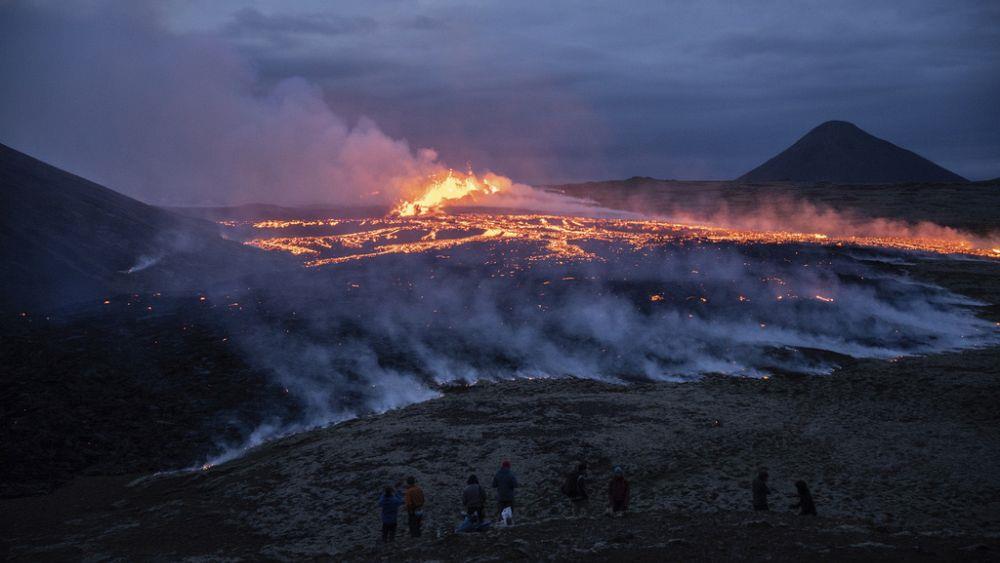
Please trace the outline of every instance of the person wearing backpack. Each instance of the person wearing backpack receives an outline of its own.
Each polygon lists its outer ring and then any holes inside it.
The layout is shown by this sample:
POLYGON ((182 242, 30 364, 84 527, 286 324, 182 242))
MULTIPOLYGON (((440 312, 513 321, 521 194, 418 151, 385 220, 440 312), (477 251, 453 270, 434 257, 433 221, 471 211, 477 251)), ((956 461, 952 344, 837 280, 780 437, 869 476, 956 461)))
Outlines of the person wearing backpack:
POLYGON ((486 493, 480 484, 476 475, 470 475, 467 480, 467 484, 462 493, 462 504, 470 521, 481 523, 483 519, 483 512, 486 499, 486 493))
POLYGON ((579 516, 585 515, 589 508, 589 496, 587 492, 587 484, 589 480, 588 472, 588 466, 586 462, 581 462, 574 471, 568 474, 561 490, 571 500, 572 515, 579 516))

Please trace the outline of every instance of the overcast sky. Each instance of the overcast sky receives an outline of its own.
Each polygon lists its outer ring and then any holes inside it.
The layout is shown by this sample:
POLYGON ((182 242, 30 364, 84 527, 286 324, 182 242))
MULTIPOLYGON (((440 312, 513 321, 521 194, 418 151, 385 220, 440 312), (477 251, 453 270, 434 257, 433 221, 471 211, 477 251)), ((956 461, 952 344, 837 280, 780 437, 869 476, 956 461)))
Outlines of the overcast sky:
MULTIPOLYGON (((680 1, 505 1, 465 3, 445 0, 345 2, 316 1, 192 2, 174 0, 137 18, 134 13, 101 34, 129 33, 130 25, 157 27, 163 33, 200 37, 234 50, 252 71, 252 89, 262 93, 291 76, 303 78, 350 127, 364 115, 389 137, 436 150, 442 163, 492 170, 529 183, 645 176, 697 179, 732 178, 761 163, 822 121, 842 118, 972 179, 1000 177, 1000 2, 992 1, 680 1)), ((9 108, 0 112, 0 141, 73 162, 70 146, 54 150, 57 124, 29 134, 26 116, 9 108)), ((6 39, 0 103, 31 99, 31 89, 52 86, 53 77, 15 89, 9 84, 33 73, 12 57, 31 58, 32 42, 6 39)), ((64 2, 2 4, 0 31, 52 28, 50 20, 62 18, 64 2)), ((102 3, 89 3, 72 11, 85 12, 102 3)))

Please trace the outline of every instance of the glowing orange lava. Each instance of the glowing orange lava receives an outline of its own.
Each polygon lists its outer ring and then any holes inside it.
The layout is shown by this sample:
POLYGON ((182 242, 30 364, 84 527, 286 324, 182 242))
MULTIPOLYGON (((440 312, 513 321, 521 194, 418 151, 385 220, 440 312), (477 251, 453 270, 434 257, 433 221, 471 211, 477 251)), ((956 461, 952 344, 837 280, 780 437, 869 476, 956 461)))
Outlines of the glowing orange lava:
POLYGON ((405 217, 431 214, 439 212, 445 203, 461 199, 478 194, 487 195, 498 193, 502 188, 499 184, 486 177, 480 179, 471 173, 463 174, 450 169, 442 179, 432 179, 421 195, 412 201, 403 201, 392 211, 396 215, 405 217))
MULTIPOLYGON (((334 219, 314 222, 320 224, 336 224, 350 233, 315 236, 271 236, 252 239, 244 243, 258 248, 314 257, 305 263, 311 267, 364 259, 382 255, 430 252, 440 253, 452 248, 479 243, 500 244, 533 243, 525 259, 567 261, 602 259, 584 248, 591 242, 623 244, 639 250, 665 244, 731 243, 740 244, 807 244, 837 247, 852 246, 928 252, 943 254, 963 254, 995 259, 1000 257, 994 248, 978 248, 968 241, 874 236, 844 236, 778 231, 749 231, 648 220, 587 218, 532 214, 438 213, 429 215, 421 201, 444 201, 436 196, 412 202, 403 210, 414 214, 399 213, 385 217, 364 219, 334 219)), ((272 220, 253 224, 274 229, 302 226, 304 222, 272 220)))

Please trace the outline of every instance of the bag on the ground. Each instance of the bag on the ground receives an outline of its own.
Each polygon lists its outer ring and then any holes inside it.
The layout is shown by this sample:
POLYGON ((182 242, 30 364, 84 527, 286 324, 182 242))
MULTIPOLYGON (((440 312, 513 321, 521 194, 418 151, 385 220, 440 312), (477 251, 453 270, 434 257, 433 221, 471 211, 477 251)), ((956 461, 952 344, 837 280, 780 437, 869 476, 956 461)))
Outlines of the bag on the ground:
POLYGON ((513 519, 513 513, 511 507, 505 507, 501 513, 501 524, 505 526, 512 526, 514 522, 513 519))
POLYGON ((491 522, 487 521, 481 522, 476 519, 466 516, 461 524, 455 529, 456 533, 467 533, 485 531, 491 527, 491 522))
POLYGON ((466 516, 456 529, 456 533, 461 533, 465 532, 472 531, 472 528, 478 524, 471 517, 466 516))

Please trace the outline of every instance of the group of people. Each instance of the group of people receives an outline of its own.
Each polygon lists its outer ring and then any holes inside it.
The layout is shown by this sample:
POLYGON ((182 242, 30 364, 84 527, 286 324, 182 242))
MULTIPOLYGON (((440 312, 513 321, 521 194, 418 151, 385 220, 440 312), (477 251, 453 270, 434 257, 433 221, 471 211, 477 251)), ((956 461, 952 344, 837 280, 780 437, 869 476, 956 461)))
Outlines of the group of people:
MULTIPOLYGON (((767 469, 761 469, 752 483, 752 487, 753 508, 757 511, 769 511, 768 495, 772 492, 767 485, 769 477, 767 469)), ((801 515, 810 515, 814 516, 817 514, 815 505, 810 491, 807 484, 804 481, 800 480, 795 482, 796 491, 799 501, 791 506, 792 509, 798 509, 801 515)))
POLYGON ((419 537, 421 533, 425 497, 422 489, 416 482, 415 477, 411 476, 406 479, 407 486, 404 494, 399 491, 401 483, 397 483, 394 487, 386 486, 378 502, 381 509, 382 531, 382 542, 388 542, 394 540, 397 528, 399 507, 405 505, 408 517, 408 526, 411 537, 419 537))
MULTIPOLYGON (((381 507, 382 531, 382 540, 387 543, 395 539, 399 508, 405 505, 410 537, 420 537, 425 497, 414 476, 409 476, 406 481, 405 491, 400 490, 402 483, 397 483, 394 487, 386 486, 377 504, 381 507)), ((461 494, 461 501, 465 511, 465 520, 458 531, 473 531, 483 529, 491 524, 484 519, 484 513, 487 502, 487 494, 476 475, 472 474, 467 479, 461 494)), ((519 484, 508 460, 503 460, 499 469, 493 477, 491 487, 495 489, 496 511, 494 520, 511 525, 516 490, 519 484)), ((582 462, 566 476, 560 490, 570 501, 572 513, 578 517, 589 512, 591 479, 586 462, 582 462)), ((624 516, 628 509, 630 498, 630 485, 621 466, 615 466, 607 486, 607 515, 614 517, 624 516)), ((767 469, 761 469, 752 484, 753 509, 760 511, 769 511, 768 496, 771 492, 768 486, 769 475, 767 469)), ((801 515, 816 515, 816 508, 807 484, 800 480, 795 483, 798 500, 791 508, 800 510, 801 515)))
MULTIPOLYGON (((573 516, 580 516, 589 512, 590 500, 588 489, 591 480, 586 462, 580 462, 574 471, 568 474, 561 488, 561 492, 570 499, 573 516)), ((630 497, 630 483, 625 479, 623 469, 619 466, 614 466, 612 476, 607 486, 608 503, 606 513, 611 516, 622 516, 627 511, 630 497)))
MULTIPOLYGON (((500 517, 506 509, 513 508, 515 491, 519 485, 516 477, 511 469, 511 463, 507 460, 503 460, 500 468, 494 475, 491 486, 496 490, 496 516, 500 517)), ((477 476, 473 474, 468 477, 461 496, 462 503, 469 521, 474 524, 484 522, 484 511, 487 499, 486 492, 480 484, 477 476)))

